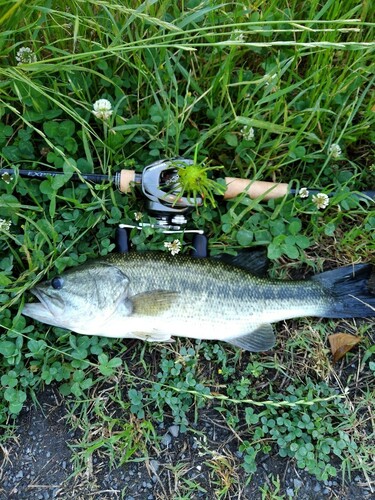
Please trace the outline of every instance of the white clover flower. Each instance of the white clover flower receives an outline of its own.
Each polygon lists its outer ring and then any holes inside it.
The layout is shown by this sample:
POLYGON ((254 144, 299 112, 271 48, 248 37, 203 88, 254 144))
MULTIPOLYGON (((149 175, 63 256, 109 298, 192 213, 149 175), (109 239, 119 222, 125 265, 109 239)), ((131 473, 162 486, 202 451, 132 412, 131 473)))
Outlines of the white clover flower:
POLYGON ((175 255, 179 253, 181 249, 181 244, 180 240, 176 239, 172 242, 164 242, 164 247, 165 247, 169 250, 172 255, 175 255))
POLYGON ((329 150, 329 154, 335 159, 342 155, 342 151, 339 145, 335 143, 334 143, 330 146, 329 150))
POLYGON ((10 184, 10 183, 13 179, 13 177, 7 173, 3 173, 5 174, 2 174, 2 179, 6 184, 10 184))
POLYGON ((17 62, 18 60, 18 65, 32 63, 37 61, 36 55, 34 53, 31 48, 27 47, 21 47, 17 52, 16 57, 17 62))
POLYGON ((255 132, 254 128, 247 125, 246 125, 241 129, 241 133, 244 139, 248 141, 249 141, 253 140, 255 136, 255 132))
POLYGON ((325 209, 329 204, 329 196, 323 193, 319 193, 317 194, 312 196, 312 201, 316 206, 319 209, 325 209))
POLYGON ((268 87, 271 83, 273 85, 277 82, 273 81, 277 78, 277 75, 275 74, 266 74, 264 77, 266 87, 267 85, 268 87))
POLYGON ((299 194, 298 192, 300 198, 307 198, 309 196, 309 192, 307 188, 306 187, 302 187, 301 189, 300 187, 299 194))
POLYGON ((245 35, 243 31, 238 29, 235 29, 232 36, 232 40, 239 42, 245 42, 245 35))
POLYGON ((11 225, 11 221, 10 220, 0 219, 0 232, 1 230, 5 231, 9 231, 11 225))
POLYGON ((143 216, 142 212, 134 212, 134 217, 136 221, 140 221, 141 220, 143 216))
POLYGON ((98 118, 104 120, 108 120, 112 114, 113 112, 111 102, 106 99, 98 99, 93 105, 93 109, 92 113, 98 118))

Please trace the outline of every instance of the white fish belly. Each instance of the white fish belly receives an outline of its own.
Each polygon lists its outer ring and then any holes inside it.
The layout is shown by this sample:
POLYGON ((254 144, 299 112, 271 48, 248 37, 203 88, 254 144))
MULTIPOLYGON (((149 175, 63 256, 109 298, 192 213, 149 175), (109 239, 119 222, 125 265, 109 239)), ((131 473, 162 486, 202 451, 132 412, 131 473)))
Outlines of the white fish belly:
POLYGON ((239 317, 232 315, 228 318, 212 312, 204 316, 195 316, 188 313, 179 316, 166 313, 157 317, 135 315, 124 317, 119 317, 115 315, 102 324, 92 325, 80 333, 118 338, 140 338, 150 341, 164 341, 176 336, 186 337, 205 340, 224 340, 244 335, 251 332, 264 323, 272 323, 296 317, 320 315, 315 306, 311 305, 306 307, 291 307, 287 309, 264 311, 239 317))

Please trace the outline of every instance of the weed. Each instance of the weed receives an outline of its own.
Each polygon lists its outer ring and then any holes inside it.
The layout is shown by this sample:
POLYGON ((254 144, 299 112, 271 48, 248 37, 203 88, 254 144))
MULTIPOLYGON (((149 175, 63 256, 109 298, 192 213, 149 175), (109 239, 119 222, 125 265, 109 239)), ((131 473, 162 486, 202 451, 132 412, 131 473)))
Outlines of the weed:
MULTIPOLYGON (((257 424, 253 437, 253 444, 248 442, 241 445, 241 451, 245 453, 244 466, 248 472, 254 472, 256 468, 255 459, 258 450, 269 451, 269 446, 261 442, 275 442, 280 456, 294 458, 298 467, 306 470, 321 480, 325 480, 337 474, 336 468, 330 464, 332 453, 341 459, 344 455, 354 456, 358 447, 348 434, 350 427, 350 411, 340 400, 322 401, 304 407, 300 406, 292 407, 288 410, 284 408, 277 410, 272 407, 258 414, 250 407, 246 409, 245 417, 248 425, 253 426, 257 424)), ((311 401, 313 394, 325 397, 335 393, 323 382, 317 385, 309 381, 305 387, 288 386, 285 395, 275 394, 270 398, 274 401, 295 402, 302 398, 306 401, 311 401)))
POLYGON ((281 486, 279 476, 276 477, 276 478, 271 475, 267 482, 264 486, 260 488, 261 495, 261 499, 264 500, 282 500, 286 498, 286 496, 282 494, 280 494, 281 486))
POLYGON ((193 405, 196 413, 199 408, 204 407, 205 395, 210 394, 210 389, 200 382, 197 375, 198 361, 195 350, 191 348, 188 349, 182 348, 176 359, 172 359, 167 356, 168 351, 162 349, 160 364, 160 370, 157 374, 157 382, 154 383, 149 395, 149 401, 153 401, 156 406, 157 410, 153 413, 153 417, 160 421, 163 421, 166 408, 170 409, 175 424, 179 424, 182 431, 186 429, 189 422, 188 415, 193 405), (180 393, 175 393, 176 388, 180 393))
POLYGON ((173 164, 177 169, 181 190, 179 194, 181 196, 185 195, 190 200, 196 204, 198 199, 201 200, 204 206, 208 204, 213 207, 217 206, 214 195, 223 195, 226 189, 225 184, 220 183, 209 178, 207 173, 211 170, 217 170, 221 167, 207 167, 202 163, 197 163, 198 151, 196 148, 193 163, 190 165, 179 164, 178 160, 174 161, 173 164))

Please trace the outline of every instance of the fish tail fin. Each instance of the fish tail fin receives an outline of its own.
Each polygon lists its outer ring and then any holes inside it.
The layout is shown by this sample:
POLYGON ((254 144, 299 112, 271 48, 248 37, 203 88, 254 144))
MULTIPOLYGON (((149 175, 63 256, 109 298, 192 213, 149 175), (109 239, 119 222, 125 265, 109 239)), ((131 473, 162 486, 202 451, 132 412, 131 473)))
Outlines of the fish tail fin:
POLYGON ((375 316, 375 269, 373 265, 369 264, 359 264, 352 266, 348 266, 325 272, 314 276, 312 279, 320 283, 330 294, 333 299, 330 309, 324 313, 324 317, 331 318, 336 318, 371 317, 375 316))

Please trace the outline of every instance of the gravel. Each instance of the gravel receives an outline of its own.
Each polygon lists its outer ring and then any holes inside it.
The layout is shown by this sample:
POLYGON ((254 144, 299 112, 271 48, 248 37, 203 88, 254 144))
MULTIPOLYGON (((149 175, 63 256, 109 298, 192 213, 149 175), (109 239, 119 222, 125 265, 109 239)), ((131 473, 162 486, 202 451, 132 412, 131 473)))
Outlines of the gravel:
MULTIPOLYGON (((203 498, 210 500, 217 498, 214 492, 218 485, 211 484, 212 470, 204 462, 211 460, 217 450, 220 454, 225 450, 235 456, 237 447, 222 446, 231 436, 219 428, 213 429, 197 428, 204 434, 199 438, 211 452, 203 454, 194 436, 188 433, 182 433, 178 425, 165 426, 166 432, 161 427, 161 452, 142 461, 128 463, 116 469, 110 469, 106 455, 95 454, 92 461, 93 476, 89 476, 85 470, 77 476, 73 476, 72 453, 71 446, 77 444, 81 436, 67 426, 65 418, 66 412, 57 392, 52 386, 48 386, 45 392, 39 396, 40 406, 32 406, 24 410, 19 419, 18 440, 8 449, 10 460, 0 461, 0 500, 71 500, 76 498, 80 500, 109 500, 113 499, 142 500, 170 499, 179 496, 174 489, 182 484, 178 475, 186 468, 184 479, 188 479, 200 485, 201 491, 196 488, 192 499, 203 498), (174 475, 173 468, 181 471, 174 475)), ((276 455, 265 455, 261 460, 261 465, 251 479, 237 465, 236 472, 244 475, 240 480, 241 492, 231 490, 229 498, 239 498, 255 500, 261 499, 260 487, 273 489, 271 478, 279 477, 281 484, 280 495, 299 500, 326 499, 345 500, 373 500, 375 495, 369 488, 364 478, 359 474, 348 484, 342 487, 340 482, 334 479, 323 482, 303 471, 295 470, 291 461, 287 462, 276 455)), ((149 453, 157 453, 151 448, 149 453)), ((240 453, 236 455, 240 463, 240 453)))

